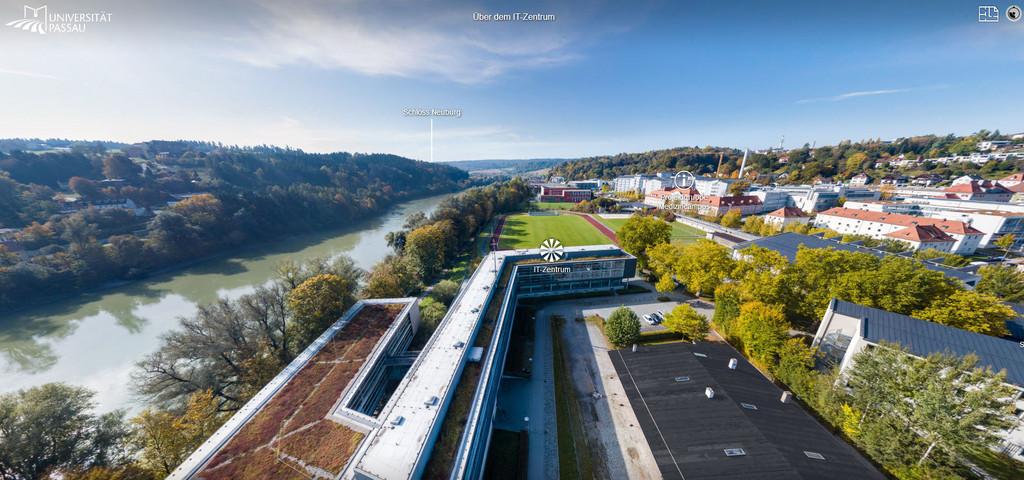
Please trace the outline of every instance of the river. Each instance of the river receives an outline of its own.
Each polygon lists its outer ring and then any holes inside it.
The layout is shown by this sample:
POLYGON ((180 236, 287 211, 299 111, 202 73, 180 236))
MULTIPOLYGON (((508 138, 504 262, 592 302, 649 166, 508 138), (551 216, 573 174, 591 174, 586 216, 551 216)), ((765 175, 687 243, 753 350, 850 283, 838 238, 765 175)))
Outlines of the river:
POLYGON ((361 268, 368 269, 390 252, 385 240, 386 233, 402 228, 406 216, 418 210, 430 214, 450 193, 398 204, 376 218, 335 231, 282 238, 278 241, 250 246, 194 265, 115 288, 83 295, 0 318, 0 394, 52 382, 63 382, 88 387, 96 392, 97 410, 103 412, 123 407, 133 411, 143 406, 132 394, 130 376, 136 362, 159 347, 160 335, 178 327, 178 318, 194 315, 197 305, 212 302, 219 297, 236 298, 273 278, 277 264, 286 259, 301 262, 310 258, 348 254, 361 268))

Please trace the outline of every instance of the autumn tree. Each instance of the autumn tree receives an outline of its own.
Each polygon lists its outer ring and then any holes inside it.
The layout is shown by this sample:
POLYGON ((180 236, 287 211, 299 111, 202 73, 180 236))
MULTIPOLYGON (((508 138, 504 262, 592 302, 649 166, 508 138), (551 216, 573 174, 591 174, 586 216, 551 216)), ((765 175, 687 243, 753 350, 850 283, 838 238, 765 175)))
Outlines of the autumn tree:
POLYGON ((688 290, 698 296, 705 292, 713 292, 732 271, 734 267, 734 262, 729 248, 706 239, 701 239, 696 242, 683 246, 674 265, 676 278, 686 285, 688 290))
POLYGON ((1024 302, 1024 273, 1012 265, 984 265, 977 271, 981 278, 977 285, 976 291, 993 295, 1007 302, 1024 302))
POLYGON ((408 233, 406 237, 403 255, 415 257, 421 269, 419 273, 421 278, 429 279, 439 274, 445 265, 448 238, 440 222, 419 227, 408 233))
POLYGON ((621 246, 628 252, 636 256, 640 265, 646 267, 648 259, 648 250, 657 245, 668 243, 671 238, 671 225, 659 219, 650 216, 632 215, 623 225, 617 233, 621 246))
POLYGON ((913 316, 919 318, 969 331, 995 336, 1007 335, 1006 321, 1016 317, 1016 313, 993 295, 972 291, 962 290, 947 296, 937 298, 931 305, 926 308, 913 312, 913 316))
POLYGON ((1004 234, 993 242, 993 244, 1003 249, 1004 251, 1003 259, 1005 259, 1008 254, 1010 249, 1014 244, 1016 242, 1016 238, 1014 234, 1004 234))
POLYGON ((718 286, 714 291, 715 305, 715 309, 712 317, 712 321, 716 329, 725 337, 733 337, 735 333, 736 327, 735 322, 740 314, 741 300, 741 293, 739 287, 733 283, 725 283, 718 286))
POLYGON ((773 250, 754 245, 742 250, 731 277, 737 281, 743 301, 760 301, 766 303, 783 304, 787 293, 784 273, 789 266, 789 261, 785 256, 773 250))
POLYGON ((739 228, 743 224, 742 219, 742 212, 738 209, 731 209, 722 216, 720 221, 721 225, 728 228, 739 228))
POLYGON ((180 414, 165 410, 146 409, 130 421, 135 426, 132 442, 139 452, 138 459, 139 465, 160 478, 166 477, 191 453, 203 443, 227 418, 225 414, 219 411, 216 399, 209 390, 194 393, 190 396, 184 412, 180 414))
POLYGON ((125 155, 119 154, 111 155, 104 158, 102 170, 105 177, 109 179, 122 179, 131 180, 136 178, 141 171, 141 168, 125 155))
POLYGON ((621 348, 628 346, 635 343, 639 340, 641 327, 639 319, 634 311, 624 306, 617 307, 604 323, 604 332, 609 341, 616 347, 621 348))
POLYGON ((664 327, 670 331, 684 336, 684 338, 695 341, 704 339, 710 333, 710 326, 707 317, 699 313, 691 306, 687 304, 680 304, 667 314, 663 323, 664 327))
POLYGON ((88 199, 94 199, 102 196, 96 183, 86 178, 74 176, 70 178, 68 182, 69 188, 83 198, 88 199))
POLYGON ((442 303, 450 306, 451 303, 458 294, 460 290, 460 284, 454 281, 446 279, 439 282, 432 287, 430 291, 430 296, 442 303))
POLYGON ((788 337, 788 332, 790 327, 780 306, 766 304, 759 302, 749 302, 741 305, 740 314, 736 321, 736 335, 742 343, 744 351, 748 358, 756 361, 765 366, 773 364, 788 337))
POLYGON ((307 345, 318 337, 339 318, 345 310, 355 302, 355 285, 349 280, 333 274, 322 274, 310 278, 299 285, 288 294, 288 306, 293 315, 293 322, 296 332, 296 341, 301 345, 307 345))
POLYGON ((362 291, 362 296, 366 298, 383 298, 404 297, 420 286, 420 270, 417 258, 410 256, 389 255, 376 264, 370 272, 367 278, 367 282, 362 291))

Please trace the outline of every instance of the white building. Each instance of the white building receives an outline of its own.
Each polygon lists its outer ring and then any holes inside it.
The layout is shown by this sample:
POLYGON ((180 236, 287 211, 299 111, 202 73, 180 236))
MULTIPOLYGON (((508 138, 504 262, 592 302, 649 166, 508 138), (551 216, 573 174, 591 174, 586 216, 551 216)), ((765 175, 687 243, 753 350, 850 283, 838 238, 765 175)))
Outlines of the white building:
POLYGON ((827 228, 842 234, 864 235, 879 240, 890 238, 900 240, 910 244, 914 248, 934 248, 963 255, 972 255, 981 244, 984 233, 961 221, 944 220, 896 213, 882 213, 873 211, 836 207, 820 213, 815 217, 814 226, 821 228, 827 228), (951 237, 953 245, 943 248, 948 241, 945 236, 951 237), (936 228, 917 228, 931 226, 936 228))
POLYGON ((871 177, 864 173, 859 173, 851 178, 849 184, 852 186, 863 186, 871 182, 871 177))
POLYGON ((729 196, 729 187, 738 180, 734 179, 726 179, 701 176, 696 176, 694 186, 701 194, 711 196, 729 196))
POLYGON ((643 193, 644 189, 644 185, 647 180, 654 178, 652 175, 636 175, 624 176, 613 179, 612 184, 613 190, 618 193, 643 193))
POLYGON ((950 352, 959 356, 973 354, 978 357, 979 366, 987 366, 996 371, 1006 370, 1006 384, 1014 388, 1015 415, 1018 419, 1015 425, 1001 434, 1003 443, 995 447, 1024 462, 1024 349, 1014 341, 971 332, 907 316, 833 299, 830 303, 816 333, 813 344, 823 355, 824 362, 838 367, 841 373, 847 373, 854 365, 854 356, 867 348, 879 348, 882 343, 898 344, 908 349, 911 355, 922 358, 934 353, 950 352))
POLYGON ((1008 141, 996 140, 991 141, 984 141, 978 142, 977 147, 978 151, 992 151, 1004 147, 1008 146, 1012 143, 1008 141))

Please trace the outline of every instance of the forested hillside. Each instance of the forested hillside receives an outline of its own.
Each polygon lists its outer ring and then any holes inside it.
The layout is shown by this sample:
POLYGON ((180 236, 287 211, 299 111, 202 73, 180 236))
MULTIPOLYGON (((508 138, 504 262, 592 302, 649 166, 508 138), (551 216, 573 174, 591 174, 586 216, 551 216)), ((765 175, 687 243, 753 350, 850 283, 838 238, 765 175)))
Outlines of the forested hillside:
MULTIPOLYGON (((0 154, 0 269, 0 307, 10 307, 49 294, 93 286, 105 280, 136 278, 154 269, 249 241, 337 226, 367 217, 398 201, 469 187, 468 173, 450 166, 422 162, 386 154, 312 153, 272 147, 240 148, 201 142, 155 141, 107 150, 105 144, 96 142, 32 152, 16 150, 0 154)), ((20 140, 0 140, 0 144, 11 145, 20 140)), ((23 139, 24 144, 39 145, 23 139)))
MULTIPOLYGON (((809 183, 820 177, 847 179, 861 172, 877 177, 896 172, 908 175, 934 173, 945 176, 975 173, 988 177, 996 177, 1020 170, 1024 165, 1024 161, 991 161, 985 164, 959 163, 944 164, 929 162, 910 168, 899 168, 889 163, 900 158, 926 159, 957 155, 968 155, 975 151, 978 142, 984 140, 1010 140, 1009 136, 983 130, 973 135, 961 137, 952 135, 940 136, 931 135, 903 138, 892 141, 870 140, 857 142, 845 141, 836 145, 813 148, 809 145, 786 151, 750 153, 744 175, 771 175, 773 180, 782 183, 809 183)), ((557 165, 551 169, 551 174, 573 179, 602 178, 607 179, 629 174, 688 170, 696 174, 709 175, 715 173, 721 154, 722 162, 720 173, 726 176, 736 176, 743 156, 743 150, 714 147, 681 147, 672 149, 584 158, 557 165)), ((1024 141, 1016 139, 1018 146, 1024 146, 1024 141)))

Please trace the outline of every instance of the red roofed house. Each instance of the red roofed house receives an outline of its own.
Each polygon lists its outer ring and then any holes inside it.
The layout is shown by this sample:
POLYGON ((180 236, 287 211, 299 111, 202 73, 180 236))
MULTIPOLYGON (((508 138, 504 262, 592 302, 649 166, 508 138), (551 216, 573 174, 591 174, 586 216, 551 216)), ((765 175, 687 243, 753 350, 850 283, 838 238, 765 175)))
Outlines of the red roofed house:
MULTIPOLYGON (((888 234, 916 226, 933 226, 953 239, 954 243, 949 251, 963 255, 971 255, 978 249, 985 234, 979 230, 962 221, 939 219, 900 214, 836 207, 817 214, 814 223, 816 227, 827 228, 843 234, 865 235, 877 239, 894 238, 888 234)), ((915 238, 932 238, 928 232, 902 232, 907 241, 913 242, 915 238)), ((928 248, 927 242, 917 242, 919 248, 928 248)))
POLYGON ((805 224, 809 222, 809 216, 800 209, 795 207, 784 207, 767 214, 763 218, 764 222, 781 229, 788 225, 797 223, 801 224, 805 224))
POLYGON ((1004 186, 997 183, 986 180, 982 181, 972 180, 972 181, 953 185, 945 189, 947 198, 951 198, 955 197, 964 200, 990 201, 997 202, 1008 202, 1014 194, 1004 186))
POLYGON ((886 237, 894 239, 909 244, 914 251, 928 249, 933 249, 944 252, 950 252, 953 250, 956 240, 937 227, 932 225, 914 225, 886 234, 886 237))
POLYGON ((1008 188, 1015 186, 1015 185, 1024 184, 1024 173, 1016 173, 998 180, 998 183, 1008 188))

